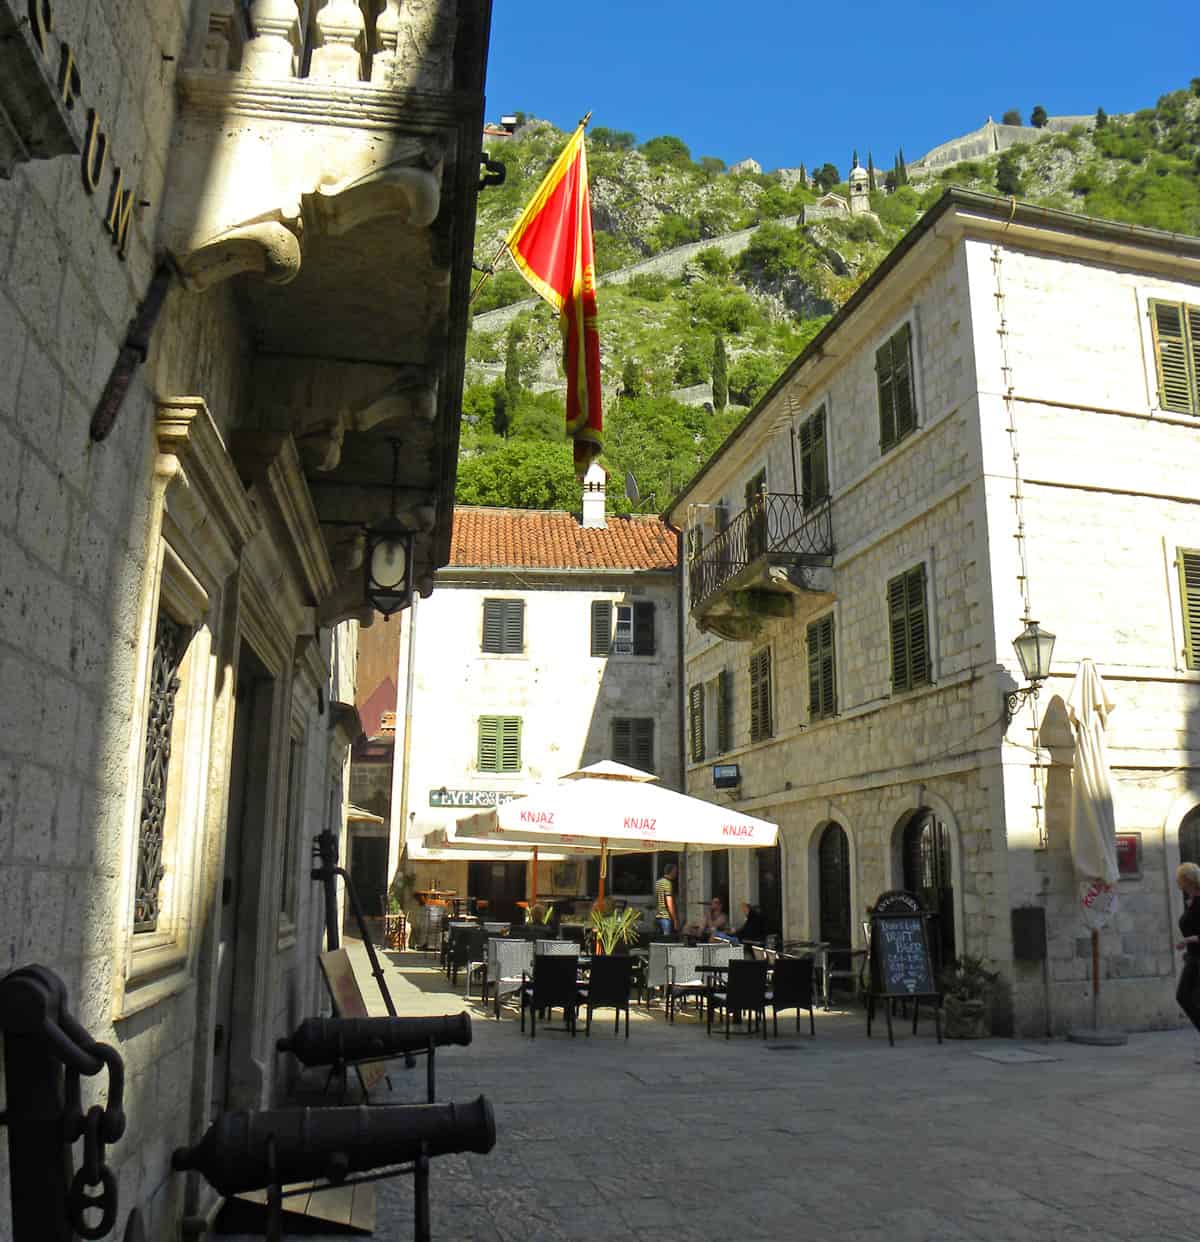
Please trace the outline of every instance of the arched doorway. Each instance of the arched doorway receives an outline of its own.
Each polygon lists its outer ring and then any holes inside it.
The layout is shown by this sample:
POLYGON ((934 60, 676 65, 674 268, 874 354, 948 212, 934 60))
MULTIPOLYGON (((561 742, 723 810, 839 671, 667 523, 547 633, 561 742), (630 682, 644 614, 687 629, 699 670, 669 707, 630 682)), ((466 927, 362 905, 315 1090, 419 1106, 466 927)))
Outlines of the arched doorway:
POLYGON ((757 857, 757 878, 758 906, 766 922, 768 934, 782 935, 782 867, 781 848, 779 844, 754 850, 757 857))
POLYGON ((935 970, 939 970, 956 957, 954 914, 953 874, 950 835, 945 825, 926 808, 915 813, 904 830, 902 848, 904 887, 918 896, 928 911, 938 916, 932 949, 935 957, 935 970))
POLYGON ((838 823, 830 823, 821 834, 818 850, 819 897, 819 939, 835 947, 849 947, 851 943, 852 921, 849 840, 844 830, 838 823))
POLYGON ((1191 862, 1200 863, 1200 805, 1192 808, 1184 817, 1180 823, 1178 836, 1179 844, 1179 856, 1180 862, 1191 862))

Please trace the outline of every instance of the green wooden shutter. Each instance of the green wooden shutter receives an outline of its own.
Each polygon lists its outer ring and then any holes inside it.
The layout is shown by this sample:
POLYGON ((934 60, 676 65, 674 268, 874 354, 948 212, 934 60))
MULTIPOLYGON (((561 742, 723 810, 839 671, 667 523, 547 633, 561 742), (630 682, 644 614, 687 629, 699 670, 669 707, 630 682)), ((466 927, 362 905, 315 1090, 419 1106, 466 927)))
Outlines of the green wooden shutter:
POLYGON ((631 765, 635 763, 634 756, 634 718, 615 718, 612 722, 612 756, 614 760, 631 765))
POLYGON ((896 420, 896 406, 891 355, 891 340, 876 350, 876 368, 880 424, 880 451, 887 451, 897 440, 896 420))
POLYGON ((898 440, 914 430, 916 425, 916 415, 911 348, 911 326, 906 323, 891 339, 892 381, 896 414, 896 436, 898 440))
POLYGON ((908 655, 905 575, 890 580, 887 589, 892 672, 892 692, 909 689, 912 685, 908 655))
POLYGON ((520 653, 524 650, 523 633, 524 601, 517 599, 484 599, 482 651, 489 653, 520 653))
POLYGON ((829 478, 825 407, 823 405, 809 421, 811 425, 811 453, 812 459, 811 482, 811 495, 804 500, 804 507, 820 504, 829 497, 829 478))
POLYGON ((483 606, 483 627, 482 650, 493 654, 503 651, 504 617, 503 605, 506 601, 495 599, 485 599, 483 606))
POLYGON ((495 772, 499 771, 499 747, 500 721, 498 717, 480 717, 479 723, 477 765, 480 771, 495 772))
POLYGON ((757 741, 769 738, 772 734, 772 724, 770 678, 770 648, 766 648, 753 656, 750 663, 751 699, 751 741, 757 741))
POLYGON ((717 748, 719 753, 726 753, 732 749, 732 673, 725 668, 718 676, 717 717, 717 748))
POLYGON ((608 656, 611 647, 612 625, 612 602, 605 600, 596 600, 591 603, 591 656, 608 656))
POLYGON ((502 717, 501 722, 501 734, 499 750, 499 772, 518 772, 521 768, 521 719, 517 717, 502 717))
POLYGON ((1197 398, 1197 370, 1200 363, 1197 353, 1200 348, 1200 335, 1193 331, 1189 349, 1188 328, 1200 329, 1200 312, 1179 304, 1151 301, 1150 307, 1157 368, 1159 401, 1163 410, 1181 413, 1198 413, 1197 398))
POLYGON ((1191 669, 1200 669, 1200 551, 1180 549, 1178 553, 1177 562, 1179 573, 1184 636, 1184 654, 1186 666, 1191 669))
POLYGON ((1188 353, 1191 370, 1191 386, 1192 408, 1194 413, 1200 414, 1200 307, 1186 306, 1185 311, 1189 349, 1188 353))
POLYGON ((923 563, 906 574, 906 603, 908 618, 908 638, 911 685, 928 684, 931 680, 931 670, 927 613, 925 567, 923 563))
POLYGON ((821 681, 823 707, 825 716, 832 716, 837 714, 835 639, 834 619, 831 615, 823 620, 823 647, 821 681))
POLYGON ((701 762, 705 757, 704 735, 705 731, 704 702, 704 685, 693 685, 689 690, 689 739, 691 758, 692 762, 701 762))
POLYGON ((638 602, 634 604, 633 627, 633 654, 638 655, 655 655, 655 604, 651 602, 638 602))
POLYGON ((807 639, 809 682, 809 712, 811 718, 817 719, 834 715, 836 711, 833 616, 829 615, 807 626, 807 639))
POLYGON ((810 418, 801 424, 799 434, 801 469, 801 495, 803 508, 807 509, 812 506, 814 489, 813 480, 813 427, 814 419, 810 418))
POLYGON ((654 757, 654 718, 636 718, 632 721, 633 745, 633 765, 651 773, 655 770, 654 757))
POLYGON ((504 623, 503 650, 508 653, 521 653, 524 648, 523 622, 524 618, 524 600, 513 599, 504 601, 504 623))

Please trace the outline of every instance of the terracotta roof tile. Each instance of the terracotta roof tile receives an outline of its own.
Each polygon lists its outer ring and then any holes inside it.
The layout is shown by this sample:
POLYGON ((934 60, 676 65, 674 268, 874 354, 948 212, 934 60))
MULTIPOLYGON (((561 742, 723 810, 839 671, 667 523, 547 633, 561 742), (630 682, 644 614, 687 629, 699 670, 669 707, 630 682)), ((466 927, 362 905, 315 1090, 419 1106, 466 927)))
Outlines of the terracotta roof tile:
POLYGON ((565 512, 458 506, 454 511, 449 567, 501 567, 555 569, 603 569, 670 570, 676 565, 676 530, 656 516, 608 516, 606 529, 584 529, 575 515, 565 512))

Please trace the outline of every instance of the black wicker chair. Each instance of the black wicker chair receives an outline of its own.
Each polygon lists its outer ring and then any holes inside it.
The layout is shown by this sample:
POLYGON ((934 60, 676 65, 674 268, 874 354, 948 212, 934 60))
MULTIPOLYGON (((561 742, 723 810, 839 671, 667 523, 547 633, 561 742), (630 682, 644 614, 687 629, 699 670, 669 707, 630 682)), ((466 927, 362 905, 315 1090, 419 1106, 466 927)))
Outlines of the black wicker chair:
POLYGON ((614 1035, 619 1034, 621 1011, 625 1016, 625 1039, 629 1038, 630 1002, 632 989, 634 960, 627 956, 595 956, 592 961, 588 982, 580 989, 582 1001, 587 1009, 585 1035, 589 1035, 594 1008, 614 1007, 614 1035))
POLYGON ((537 955, 534 960, 532 977, 523 974, 521 990, 521 1030, 524 1031, 526 1010, 530 1012, 531 1037, 536 1038, 537 1013, 558 1008, 562 1009, 571 1034, 575 1035, 580 997, 579 986, 577 982, 578 960, 577 955, 537 955))
POLYGON ((794 1009, 796 1017, 796 1031, 800 1031, 800 1014, 802 1009, 807 1009, 810 1017, 810 1035, 815 1036, 814 999, 814 962, 811 956, 797 957, 781 957, 776 960, 766 1000, 772 1009, 773 1033, 778 1036, 778 1014, 781 1010, 794 1009))
POLYGON ((709 992, 707 1033, 711 1034, 714 1007, 720 1007, 724 1010, 725 1038, 730 1039, 731 1021, 734 1012, 747 1015, 747 1033, 753 1032, 753 1020, 761 1021, 763 1038, 766 1038, 766 1017, 768 964, 764 961, 736 960, 729 961, 728 976, 722 987, 709 992))

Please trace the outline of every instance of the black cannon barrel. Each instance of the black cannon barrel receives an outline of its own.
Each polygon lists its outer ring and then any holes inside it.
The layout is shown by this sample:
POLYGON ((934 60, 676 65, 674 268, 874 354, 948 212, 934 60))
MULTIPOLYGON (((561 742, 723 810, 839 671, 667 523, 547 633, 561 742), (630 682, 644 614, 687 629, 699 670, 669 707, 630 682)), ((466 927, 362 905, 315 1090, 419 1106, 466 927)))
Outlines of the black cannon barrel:
POLYGON ((435 1017, 376 1018, 308 1018, 299 1025, 290 1037, 281 1038, 276 1042, 278 1051, 291 1051, 306 1067, 329 1065, 339 1060, 352 1061, 397 1055, 426 1049, 432 1040, 433 1046, 470 1045, 472 1038, 471 1019, 468 1013, 435 1017))
POLYGON ((424 1143, 430 1156, 470 1151, 486 1154, 495 1144, 495 1121, 490 1101, 482 1095, 470 1102, 227 1112, 218 1117, 196 1146, 175 1149, 171 1164, 176 1171, 198 1170, 218 1192, 226 1196, 266 1187, 273 1181, 267 1144, 274 1139, 276 1176, 281 1184, 325 1177, 338 1182, 348 1174, 415 1160, 424 1143))

